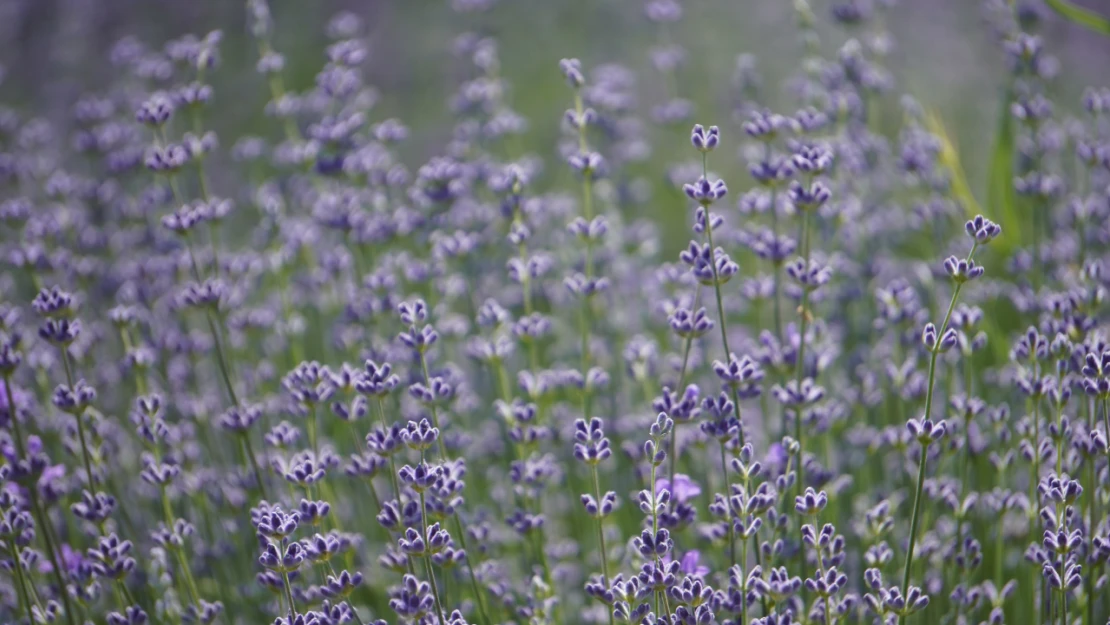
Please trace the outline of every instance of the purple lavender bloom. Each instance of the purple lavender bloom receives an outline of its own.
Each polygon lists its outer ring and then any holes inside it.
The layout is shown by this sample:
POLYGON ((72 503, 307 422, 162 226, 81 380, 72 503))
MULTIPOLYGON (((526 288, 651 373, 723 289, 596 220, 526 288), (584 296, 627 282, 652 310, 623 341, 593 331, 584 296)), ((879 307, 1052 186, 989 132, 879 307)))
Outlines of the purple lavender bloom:
POLYGON ((684 554, 680 562, 680 571, 687 575, 702 578, 709 574, 710 569, 700 563, 700 552, 696 550, 690 550, 684 554))
POLYGON ((656 493, 669 492, 678 503, 684 503, 700 495, 702 492, 701 486, 684 474, 679 473, 674 476, 673 491, 671 481, 665 477, 656 478, 656 493))

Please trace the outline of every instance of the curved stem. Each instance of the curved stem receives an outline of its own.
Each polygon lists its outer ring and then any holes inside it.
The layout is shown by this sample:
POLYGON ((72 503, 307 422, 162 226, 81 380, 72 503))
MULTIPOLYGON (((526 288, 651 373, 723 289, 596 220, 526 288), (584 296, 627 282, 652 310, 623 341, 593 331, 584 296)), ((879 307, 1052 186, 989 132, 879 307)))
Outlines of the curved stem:
POLYGON ((466 562, 472 587, 481 617, 485 623, 491 623, 488 614, 486 610, 484 598, 480 590, 468 547, 465 536, 465 532, 462 526, 462 523, 456 510, 454 518, 461 548, 467 554, 466 558, 466 562))
MULTIPOLYGON (((902 594, 904 598, 908 591, 914 555, 922 498, 928 455, 928 447, 924 445, 922 447, 915 493, 908 549, 902 584, 902 594)), ((934 348, 931 353, 929 369, 924 417, 930 418, 935 382, 936 364, 939 353, 939 349, 934 348)), ((962 283, 956 283, 948 309, 937 335, 939 341, 946 331, 963 285, 962 283)), ((976 242, 968 256, 969 260, 973 257, 978 245, 976 242)), ((906 618, 904 614, 899 616, 899 625, 904 625, 906 618)))
MULTIPOLYGON (((712 236, 713 227, 711 214, 708 206, 704 206, 705 214, 705 230, 710 257, 710 264, 713 276, 713 283, 719 320, 724 357, 726 363, 731 360, 732 353, 728 345, 727 332, 727 322, 723 306, 723 301, 716 261, 716 253, 712 236)), ((739 397, 735 386, 730 385, 735 415, 738 425, 740 445, 744 445, 745 440, 744 426, 741 419, 739 397)), ((707 155, 703 152, 703 177, 707 177, 707 155)))

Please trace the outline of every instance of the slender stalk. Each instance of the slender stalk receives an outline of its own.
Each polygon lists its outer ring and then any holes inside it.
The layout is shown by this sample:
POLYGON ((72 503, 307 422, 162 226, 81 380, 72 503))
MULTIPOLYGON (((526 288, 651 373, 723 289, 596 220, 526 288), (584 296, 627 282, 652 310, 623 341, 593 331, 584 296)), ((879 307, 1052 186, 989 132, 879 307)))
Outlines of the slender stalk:
MULTIPOLYGON (((435 404, 433 400, 429 405, 433 423, 436 429, 440 430, 441 434, 437 439, 438 447, 441 457, 445 460, 451 459, 446 448, 443 435, 438 416, 438 412, 435 404)), ((420 362, 424 378, 424 383, 430 388, 431 385, 429 371, 426 359, 423 351, 419 351, 420 362)))
POLYGON ((307 431, 311 448, 312 448, 314 456, 318 455, 317 421, 317 411, 315 401, 309 404, 310 413, 307 424, 307 431))
MULTIPOLYGON (((68 624, 74 625, 74 617, 70 606, 68 594, 58 561, 52 537, 52 530, 48 523, 48 518, 40 507, 36 486, 29 489, 32 506, 32 513, 41 529, 46 548, 62 597, 68 624)), ((25 457, 25 450, 24 443, 20 429, 12 385, 12 379, 10 374, 3 376, 6 402, 9 409, 9 421, 16 439, 16 444, 21 458, 25 457)), ((21 569, 19 557, 14 557, 16 569, 21 569)), ((30 604, 27 604, 28 614, 30 616, 30 604)), ((35 591, 32 583, 31 590, 35 591)))
POLYGON ((720 442, 720 456, 725 482, 727 538, 729 548, 730 566, 736 566, 734 531, 731 506, 727 504, 727 500, 731 493, 731 481, 729 477, 729 472, 726 455, 725 442, 720 442))
MULTIPOLYGON (((732 353, 728 345, 727 332, 727 323, 723 306, 723 300, 715 258, 716 254, 712 236, 713 227, 709 206, 705 206, 705 231, 710 254, 710 264, 713 276, 713 283, 715 294, 723 349, 725 353, 723 358, 727 363, 731 358, 732 353)), ((738 424, 740 445, 745 442, 745 434, 740 412, 740 403, 736 387, 730 385, 735 414, 738 424)), ((707 154, 703 152, 702 158, 703 170, 703 177, 707 178, 707 154)))
MULTIPOLYGON (((746 538, 741 541, 741 561, 740 578, 742 582, 746 579, 747 553, 748 549, 748 541, 746 538)), ((740 623, 747 623, 747 597, 742 597, 740 601, 740 623)))
POLYGON ((38 496, 37 489, 33 487, 29 489, 32 506, 32 511, 38 524, 42 529, 42 533, 58 587, 58 594, 61 596, 68 624, 75 625, 74 615, 71 605, 67 585, 63 576, 63 570, 60 565, 53 535, 53 529, 49 524, 49 519, 44 511, 38 496))
MULTIPOLYGON (((675 421, 675 425, 671 432, 669 454, 669 478, 672 485, 674 484, 677 466, 677 434, 679 423, 675 421)), ((688 370, 688 365, 693 339, 693 335, 688 335, 685 340, 683 359, 679 380, 675 391, 680 393, 684 392, 684 386, 688 370)), ((701 294, 701 286, 699 282, 696 288, 694 301, 692 311, 697 312, 701 294)))
POLYGON ((459 518, 457 510, 454 518, 461 549, 467 553, 466 562, 473 592, 477 603, 479 612, 484 622, 488 624, 493 622, 489 618, 484 599, 479 587, 476 575, 471 558, 471 553, 468 549, 465 534, 460 517, 459 518))
MULTIPOLYGON (((241 404, 232 382, 228 364, 229 360, 223 346, 221 334, 217 327, 216 321, 218 317, 214 311, 206 308, 205 313, 206 323, 212 337, 216 352, 218 369, 228 395, 233 405, 239 408, 241 404)), ((244 444, 252 463, 259 491, 263 499, 267 498, 264 482, 256 460, 249 437, 244 437, 244 444)), ((198 283, 202 281, 202 274, 193 249, 191 240, 187 233, 183 237, 193 276, 198 283)), ((184 198, 172 174, 168 178, 175 201, 184 204, 184 198)), ((213 238, 212 244, 215 261, 214 272, 219 275, 216 232, 214 228, 209 232, 213 238)), ((160 138, 162 144, 168 145, 168 141, 164 128, 155 137, 155 143, 160 138)), ((207 184, 203 183, 202 191, 207 200, 207 184)), ((224 322, 219 318, 221 328, 224 322)), ((201 173, 202 179, 204 174, 202 168, 201 173)))
MULTIPOLYGON (((835 625, 835 620, 831 611, 828 594, 823 596, 824 611, 825 615, 825 625, 835 625)), ((823 563, 823 557, 821 552, 821 548, 818 544, 815 549, 818 565, 818 571, 822 579, 825 575, 825 569, 823 563)), ((815 529, 817 524, 815 515, 814 520, 815 529)))
POLYGON ((261 470, 248 434, 244 434, 242 438, 244 447, 256 479, 259 491, 263 499, 267 499, 266 491, 261 470))
MULTIPOLYGON (((1003 570, 1003 553, 1005 542, 1005 537, 1002 524, 998 523, 996 528, 995 543, 995 551, 996 555, 995 562, 994 580, 996 588, 1002 588, 1003 570)), ((1000 486, 1005 483, 1005 472, 999 471, 997 484, 1000 486)))
MULTIPOLYGON (((590 359, 589 346, 589 333, 590 299, 585 294, 582 298, 582 309, 580 317, 580 333, 582 368, 583 375, 589 368, 590 359)), ((582 187, 583 217, 587 223, 593 220, 592 177, 592 172, 584 171, 582 177, 582 187)), ((584 275, 588 278, 592 278, 594 272, 593 261, 593 240, 587 237, 585 243, 584 275)), ((587 137, 587 129, 585 124, 578 124, 578 144, 579 152, 584 155, 588 153, 589 149, 587 137)), ((576 118, 582 120, 584 111, 584 105, 581 91, 576 88, 574 99, 576 118)), ((589 418, 589 414, 585 414, 584 418, 589 418)))
MULTIPOLYGON (((917 478, 906 563, 903 574, 902 594, 904 598, 908 591, 916 542, 928 455, 928 446, 922 446, 921 456, 917 478)), ((936 366, 939 350, 934 348, 931 352, 924 414, 925 418, 930 418, 935 382, 936 366)), ((946 314, 938 332, 938 341, 944 335, 949 323, 963 285, 963 283, 957 283, 954 289, 952 297, 946 314)), ((979 243, 975 243, 967 259, 972 259, 979 243)), ((899 625, 904 625, 906 618, 903 614, 899 616, 899 625)), ((1001 535, 1001 526, 998 533, 1001 535)))
POLYGON ((12 383, 10 375, 5 375, 3 379, 9 415, 9 419, 15 439, 16 448, 20 458, 27 457, 20 425, 13 393, 11 386, 12 383))
MULTIPOLYGON (((446 615, 443 609, 438 588, 431 566, 430 557, 425 553, 423 558, 426 575, 428 576, 433 593, 437 615, 442 623, 446 623, 446 615)), ((424 492, 420 492, 419 497, 421 509, 421 519, 422 537, 427 541, 427 521, 424 492)))
POLYGON ((1102 410, 1104 422, 1105 429, 1107 436, 1110 436, 1110 406, 1108 406, 1108 398, 1106 397, 1101 398, 1102 410))
MULTIPOLYGON (((804 366, 805 358, 806 336, 809 317, 808 304, 809 290, 803 286, 800 310, 800 325, 799 344, 795 366, 795 379, 800 389, 805 370, 804 366)), ((798 473, 797 487, 798 495, 804 490, 805 474, 805 466, 804 461, 805 447, 804 432, 802 426, 802 410, 800 406, 795 409, 794 421, 795 437, 799 446, 798 456, 799 460, 797 469, 798 473)), ((802 245, 804 266, 807 271, 810 260, 809 238, 810 226, 810 210, 803 210, 802 235, 802 245)))
MULTIPOLYGON (((1097 488, 1096 475, 1096 457, 1094 455, 1083 458, 1087 466, 1087 483, 1085 487, 1092 495, 1083 499, 1086 513, 1088 536, 1094 536, 1097 514, 1097 498, 1095 494, 1097 488)), ((1093 625, 1095 621, 1095 598, 1093 594, 1093 584, 1095 575, 1091 572, 1084 576, 1084 594, 1086 598, 1086 604, 1085 625, 1093 625)), ((1093 432, 1096 427, 1097 419, 1096 410, 1092 408, 1093 400, 1084 400, 1084 404, 1089 430, 1093 432)))
MULTIPOLYGON (((609 589, 610 579, 608 560, 608 551, 606 545, 604 533, 604 524, 601 516, 598 516, 596 520, 597 535, 601 560, 603 577, 606 589, 609 589)), ((599 475, 596 465, 591 465, 591 469, 594 483, 595 500, 601 506, 601 493, 599 475)), ((612 609, 607 609, 609 625, 614 625, 614 618, 612 609)))
MULTIPOLYGON (((781 263, 773 259, 773 316, 775 336, 778 340, 783 341, 781 306, 781 263)), ((778 237, 777 188, 772 186, 770 190, 770 217, 772 233, 777 244, 778 237)), ((771 142, 767 141, 764 145, 764 161, 769 164, 771 160, 772 152, 771 142)))
MULTIPOLYGON (((656 483, 657 467, 654 461, 651 464, 650 481, 650 485, 652 496, 652 535, 653 541, 658 534, 658 516, 657 512, 658 494, 656 483)), ((658 614, 658 608, 661 593, 665 601, 666 599, 665 593, 654 591, 654 597, 656 613, 658 614)), ((657 556, 656 565, 660 564, 661 560, 657 556)))
MULTIPOLYGON (((532 279, 530 273, 526 270, 521 278, 521 285, 523 300, 523 306, 525 315, 529 316, 533 314, 534 310, 532 295, 532 279)), ((540 370, 538 344, 534 339, 527 341, 529 360, 529 365, 532 371, 536 372, 540 370)), ((522 239, 518 247, 520 263, 527 268, 527 243, 522 239)), ((515 221, 524 224, 524 217, 517 201, 513 211, 515 221)))
MULTIPOLYGON (((91 492, 95 491, 95 486, 94 475, 85 436, 83 417, 84 410, 83 409, 74 414, 77 424, 77 428, 87 480, 88 487, 91 492)), ((60 350, 65 371, 68 387, 73 390, 75 382, 67 347, 63 345, 60 350)))
POLYGON ((381 511, 382 507, 381 500, 373 483, 373 479, 368 477, 365 481, 366 485, 367 483, 368 490, 371 496, 372 501, 376 510, 381 511))
MULTIPOLYGON (((796 357, 795 370, 795 382, 800 390, 805 372, 805 356, 806 338, 809 316, 808 306, 809 300, 809 289, 803 286, 801 303, 799 308, 800 320, 799 346, 796 357)), ((798 444, 796 494, 800 496, 805 487, 805 442, 804 431, 802 426, 803 406, 799 405, 794 408, 794 429, 795 439, 798 444)), ((810 210, 803 209, 802 213, 801 236, 804 270, 808 270, 810 259, 810 248, 809 244, 810 230, 810 210)), ((805 563, 804 550, 798 549, 798 573, 804 573, 805 563)), ((802 523, 799 517, 798 524, 798 530, 800 535, 802 523)))
MULTIPOLYGON (((401 490, 398 482, 394 456, 391 454, 387 456, 390 468, 390 475, 394 496, 400 505, 401 501, 401 490)), ((383 430, 388 431, 389 427, 386 419, 383 399, 379 396, 377 402, 379 416, 383 430)))
POLYGON ((1064 453, 1064 437, 1062 427, 1062 423, 1063 407, 1062 403, 1057 403, 1056 416, 1055 420, 1057 433, 1056 438, 1056 470, 1057 474, 1061 473, 1064 453))
POLYGON ((32 602, 26 586, 26 582, 23 573, 23 567, 19 551, 14 544, 9 544, 10 557, 12 558, 16 578, 19 603, 17 607, 17 615, 22 607, 22 610, 30 620, 32 613, 32 602))
MULTIPOLYGON (((1041 420, 1040 409, 1041 400, 1038 396, 1033 402, 1034 437, 1032 443, 1033 450, 1032 463, 1032 472, 1030 478, 1030 502, 1036 504, 1036 490, 1039 482, 1041 466, 1040 463, 1040 424, 1041 420)), ((1031 519, 1036 517, 1036 505, 1032 505, 1029 513, 1031 519)), ((1039 378, 1039 366, 1034 362, 1034 379, 1039 378)))
MULTIPOLYGON (((597 519, 597 534, 602 566, 603 577, 607 588, 610 580, 608 561, 608 554, 605 541, 602 520, 600 516, 597 519)), ((594 485, 595 499, 600 507, 602 501, 599 476, 596 465, 591 465, 591 469, 594 485)))
POLYGON ((195 605, 199 606, 201 601, 197 585, 192 575, 188 561, 184 553, 183 549, 178 546, 173 549, 181 567, 183 576, 186 582, 186 586, 195 605))
MULTIPOLYGON (((290 622, 293 622, 297 615, 297 614, 289 580, 288 572, 285 571, 283 565, 282 575, 286 598, 289 608, 289 616, 290 622)), ((281 546, 282 554, 282 560, 284 560, 285 554, 285 546, 283 541, 281 546)))

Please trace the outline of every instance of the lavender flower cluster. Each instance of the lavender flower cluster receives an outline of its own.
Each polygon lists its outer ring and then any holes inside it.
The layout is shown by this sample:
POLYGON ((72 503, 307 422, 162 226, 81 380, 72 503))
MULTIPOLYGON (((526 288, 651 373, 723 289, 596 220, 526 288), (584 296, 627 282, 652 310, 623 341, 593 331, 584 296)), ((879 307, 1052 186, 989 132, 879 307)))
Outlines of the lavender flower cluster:
MULTIPOLYGON (((228 102, 205 81, 221 69, 221 34, 187 35, 157 48, 128 37, 110 51, 118 80, 78 99, 66 126, 0 108, 0 623, 367 625, 624 624, 628 625, 1103 624, 1110 618, 1110 337, 1104 328, 1110 224, 1110 91, 1090 89, 1081 103, 1052 101, 1053 47, 1013 1, 986 0, 984 13, 1009 68, 990 196, 980 209, 942 125, 883 66, 892 42, 883 15, 894 3, 839 0, 820 18, 806 0, 795 0, 795 34, 808 58, 785 84, 795 105, 775 113, 754 57, 742 54, 727 94, 735 116, 704 126, 676 85, 689 56, 670 30, 685 14, 680 0, 646 0, 643 16, 660 37, 650 56, 663 95, 643 96, 630 68, 564 58, 549 77, 566 83, 563 119, 527 119, 515 109, 495 38, 461 32, 452 46, 463 75, 450 102, 451 135, 422 166, 404 160, 407 126, 374 111, 375 91, 363 81, 368 52, 363 23, 350 12, 335 16, 315 84, 289 91, 267 1, 248 0, 248 20, 274 131, 265 136, 218 136, 209 126, 228 102), (684 215, 686 245, 649 216, 653 206, 684 215), (901 105, 901 130, 883 135, 875 112, 892 101, 901 105), (562 128, 556 146, 524 142, 530 124, 562 128), (667 172, 646 171, 653 149, 672 156, 667 172)), ((487 0, 454 0, 460 14, 497 9, 487 0)))

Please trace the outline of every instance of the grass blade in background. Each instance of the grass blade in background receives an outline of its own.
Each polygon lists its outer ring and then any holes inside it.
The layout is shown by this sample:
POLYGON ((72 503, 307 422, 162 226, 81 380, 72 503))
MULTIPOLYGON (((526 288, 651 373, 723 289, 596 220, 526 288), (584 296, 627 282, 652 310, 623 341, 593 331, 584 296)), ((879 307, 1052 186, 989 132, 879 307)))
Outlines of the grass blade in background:
POLYGON ((995 219, 1002 220, 1007 224, 1007 236, 998 242, 996 249, 1007 256, 1015 247, 1024 244, 1024 217, 1020 214, 1013 182, 1014 175, 1013 168, 1015 144, 1015 138, 1013 118, 1010 112, 1010 104, 1012 100, 1012 89, 1007 88, 999 106, 998 125, 993 145, 988 173, 985 214, 992 215, 995 219))
POLYGON ((1046 4, 1059 15, 1065 19, 1099 34, 1110 36, 1110 19, 1104 16, 1077 5, 1067 0, 1045 0, 1046 4))

